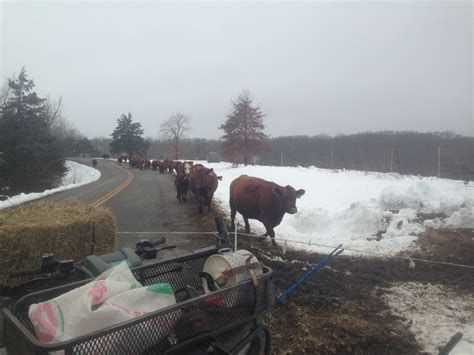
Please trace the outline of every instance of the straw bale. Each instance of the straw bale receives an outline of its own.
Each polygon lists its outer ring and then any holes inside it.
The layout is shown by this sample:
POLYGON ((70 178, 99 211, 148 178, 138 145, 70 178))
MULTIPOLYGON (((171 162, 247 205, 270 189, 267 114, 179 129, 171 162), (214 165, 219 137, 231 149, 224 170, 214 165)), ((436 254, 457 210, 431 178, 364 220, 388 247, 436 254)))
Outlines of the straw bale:
POLYGON ((79 202, 56 203, 50 202, 34 202, 0 210, 0 284, 14 285, 22 280, 8 280, 8 273, 14 270, 39 267, 42 254, 53 253, 58 260, 72 259, 76 262, 80 262, 87 256, 93 254, 98 255, 111 252, 116 248, 116 221, 112 214, 107 210, 79 202))

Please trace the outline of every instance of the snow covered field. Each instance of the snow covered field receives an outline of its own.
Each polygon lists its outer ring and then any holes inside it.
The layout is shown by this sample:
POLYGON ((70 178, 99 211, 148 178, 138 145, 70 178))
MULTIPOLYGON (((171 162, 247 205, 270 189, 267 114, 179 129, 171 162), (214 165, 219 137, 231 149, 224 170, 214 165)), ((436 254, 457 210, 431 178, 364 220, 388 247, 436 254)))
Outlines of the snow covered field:
POLYGON ((387 290, 382 298, 391 309, 394 314, 403 318, 405 324, 409 327, 424 350, 431 354, 438 354, 438 347, 446 344, 455 333, 462 332, 463 338, 450 354, 455 355, 466 355, 474 353, 474 295, 460 295, 450 290, 446 286, 409 282, 395 285, 387 290))
MULTIPOLYGON (((314 245, 287 242, 294 248, 315 251, 328 252, 327 248, 313 244, 336 246, 342 243, 346 249, 346 254, 363 254, 369 252, 395 254, 404 250, 416 248, 415 242, 418 234, 424 231, 426 227, 441 228, 474 228, 474 183, 428 177, 404 176, 396 174, 370 173, 355 171, 336 171, 317 168, 254 166, 232 168, 230 163, 202 163, 215 170, 217 174, 223 176, 215 195, 222 207, 229 212, 229 187, 232 180, 243 174, 254 176, 273 181, 283 186, 290 185, 297 189, 305 189, 306 193, 297 201, 298 213, 294 215, 286 214, 280 226, 275 228, 276 238, 292 241, 309 242, 314 245), (435 218, 422 220, 419 213, 440 215, 435 218), (350 252, 347 248, 358 250, 350 252)), ((262 234, 265 230, 259 221, 250 220, 252 232, 262 234)), ((237 214, 240 225, 243 226, 243 219, 237 214)))
POLYGON ((23 193, 14 196, 4 201, 0 201, 0 209, 37 199, 62 191, 74 188, 90 183, 99 179, 101 175, 98 170, 88 166, 71 161, 66 161, 65 164, 68 170, 61 180, 61 186, 38 193, 29 193, 27 194, 23 193))

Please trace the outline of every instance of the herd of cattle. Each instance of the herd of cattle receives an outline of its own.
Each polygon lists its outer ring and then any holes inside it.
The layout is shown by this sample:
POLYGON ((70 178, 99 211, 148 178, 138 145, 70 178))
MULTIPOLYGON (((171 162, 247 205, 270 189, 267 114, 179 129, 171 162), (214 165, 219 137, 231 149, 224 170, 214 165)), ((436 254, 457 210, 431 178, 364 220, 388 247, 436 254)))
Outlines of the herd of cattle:
POLYGON ((186 162, 169 160, 153 160, 137 157, 118 156, 118 163, 128 162, 131 169, 132 168, 143 170, 151 169, 159 172, 163 174, 166 172, 175 174, 175 183, 177 194, 177 199, 181 202, 185 202, 187 197, 188 189, 195 195, 199 214, 203 212, 203 207, 207 206, 209 213, 211 210, 212 199, 218 185, 218 181, 223 177, 216 175, 212 168, 207 168, 201 164, 195 164, 191 161, 186 162))
MULTIPOLYGON (((270 236, 273 243, 275 235, 274 228, 280 224, 285 213, 293 214, 297 213, 296 199, 304 195, 305 189, 296 190, 290 185, 282 186, 270 181, 245 175, 241 175, 230 183, 230 197, 229 201, 231 213, 231 229, 235 228, 235 218, 237 211, 242 215, 245 223, 245 232, 250 233, 249 219, 259 220, 266 228, 265 236, 270 236)), ((218 186, 218 182, 222 177, 217 175, 212 168, 208 168, 201 164, 195 164, 191 161, 153 160, 135 157, 129 158, 125 156, 119 156, 118 163, 128 162, 130 167, 143 170, 150 169, 156 170, 162 173, 166 172, 175 174, 175 183, 177 198, 180 202, 185 202, 189 190, 194 194, 197 204, 198 212, 202 213, 205 206, 211 212, 212 198, 218 186)))

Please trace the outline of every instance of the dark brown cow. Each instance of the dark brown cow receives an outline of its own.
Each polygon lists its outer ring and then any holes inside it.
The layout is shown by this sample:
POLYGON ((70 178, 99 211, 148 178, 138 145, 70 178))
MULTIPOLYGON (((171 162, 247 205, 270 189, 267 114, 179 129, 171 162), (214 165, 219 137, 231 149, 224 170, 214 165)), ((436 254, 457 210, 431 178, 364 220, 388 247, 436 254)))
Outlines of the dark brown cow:
POLYGON ((129 164, 130 168, 134 168, 139 169, 137 168, 142 168, 141 162, 142 164, 142 159, 139 157, 131 157, 129 160, 129 164))
POLYGON ((175 161, 171 160, 168 163, 168 173, 172 174, 175 166, 175 161))
POLYGON ((175 180, 175 184, 177 192, 177 199, 181 202, 186 202, 187 195, 189 184, 189 178, 187 174, 185 172, 185 168, 183 164, 180 164, 177 169, 177 174, 175 180))
POLYGON ((198 206, 198 212, 201 213, 203 212, 203 206, 208 206, 208 212, 212 211, 211 210, 211 204, 214 192, 216 191, 218 184, 218 180, 222 180, 222 176, 217 176, 213 170, 205 167, 201 164, 197 164, 192 166, 190 170, 189 181, 189 186, 190 190, 194 193, 198 206))
MULTIPOLYGON (((181 165, 182 165, 184 164, 180 161, 175 161, 174 166, 174 170, 176 173, 177 174, 178 174, 178 170, 179 170, 181 165)), ((184 170, 183 171, 184 173, 184 170)))
POLYGON ((161 160, 161 161, 158 162, 158 169, 161 174, 165 174, 164 173, 166 169, 165 162, 161 160))
POLYGON ((245 232, 250 234, 250 227, 248 219, 256 219, 263 223, 266 229, 264 236, 270 236, 273 243, 275 235, 274 228, 280 224, 285 213, 294 214, 297 212, 296 203, 296 199, 301 197, 305 192, 305 190, 296 190, 291 186, 288 185, 284 187, 272 182, 258 178, 245 175, 241 176, 233 180, 230 187, 231 229, 235 228, 234 222, 237 211, 243 216, 245 223, 245 232))

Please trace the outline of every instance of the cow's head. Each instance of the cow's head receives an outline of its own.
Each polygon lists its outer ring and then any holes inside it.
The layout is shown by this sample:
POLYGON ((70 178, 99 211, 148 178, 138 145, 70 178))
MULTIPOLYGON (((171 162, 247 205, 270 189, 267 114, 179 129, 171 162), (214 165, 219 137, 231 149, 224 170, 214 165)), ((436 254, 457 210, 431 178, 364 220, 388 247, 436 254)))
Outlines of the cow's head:
POLYGON ((273 187, 273 193, 278 195, 281 199, 282 204, 285 211, 290 214, 294 214, 297 213, 296 199, 301 197, 306 192, 302 189, 296 190, 291 186, 288 185, 284 187, 278 186, 273 187))
POLYGON ((212 180, 217 178, 215 172, 214 174, 213 168, 210 169, 202 167, 204 168, 199 168, 196 173, 196 188, 199 189, 203 189, 208 187, 212 184, 212 180))

